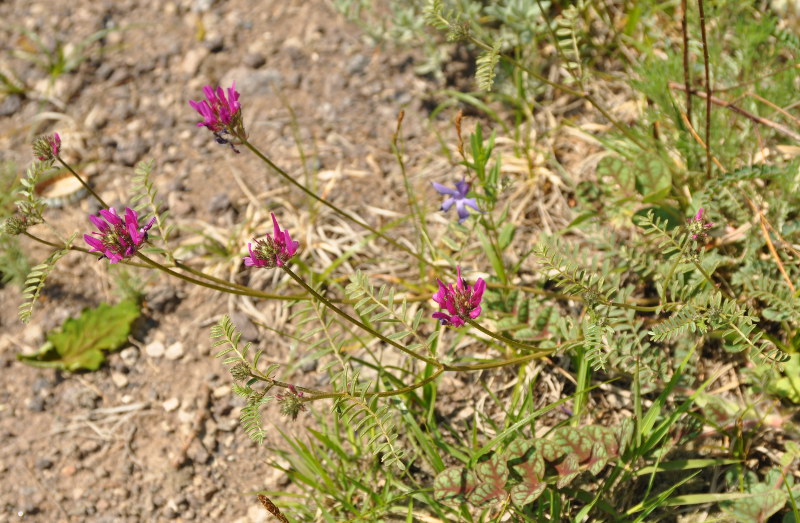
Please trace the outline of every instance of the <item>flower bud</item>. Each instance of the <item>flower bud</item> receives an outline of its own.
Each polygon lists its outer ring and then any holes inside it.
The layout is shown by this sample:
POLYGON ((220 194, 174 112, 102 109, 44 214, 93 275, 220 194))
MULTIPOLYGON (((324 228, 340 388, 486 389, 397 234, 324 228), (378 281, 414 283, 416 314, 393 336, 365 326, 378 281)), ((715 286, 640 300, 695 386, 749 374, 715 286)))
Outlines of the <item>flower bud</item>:
POLYGON ((251 377, 249 364, 242 362, 231 367, 230 371, 232 376, 235 381, 245 381, 251 377))
POLYGON ((41 136, 34 141, 33 148, 34 156, 41 161, 53 161, 60 151, 61 141, 59 133, 55 133, 51 136, 41 136))
POLYGON ((5 233, 9 235, 14 236, 24 233, 27 229, 29 224, 27 218, 21 215, 16 215, 7 219, 5 223, 3 228, 5 233))
POLYGON ((295 420, 300 412, 306 410, 304 403, 302 400, 303 393, 297 391, 293 385, 288 386, 289 393, 285 394, 275 394, 280 407, 280 413, 285 416, 291 417, 292 420, 295 420))

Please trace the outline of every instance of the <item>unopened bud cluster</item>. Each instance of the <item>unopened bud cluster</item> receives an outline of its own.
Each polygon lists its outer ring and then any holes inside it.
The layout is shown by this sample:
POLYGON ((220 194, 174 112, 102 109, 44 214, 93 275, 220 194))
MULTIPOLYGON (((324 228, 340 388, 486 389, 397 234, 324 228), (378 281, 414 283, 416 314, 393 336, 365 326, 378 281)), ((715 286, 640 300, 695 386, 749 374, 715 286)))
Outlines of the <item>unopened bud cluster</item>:
POLYGON ((61 141, 60 137, 58 133, 55 133, 51 136, 43 136, 36 139, 33 144, 33 148, 34 156, 40 161, 53 161, 58 155, 60 151, 61 141))
POLYGON ((275 395, 280 407, 280 413, 285 416, 291 417, 292 420, 295 420, 300 412, 305 411, 305 406, 302 400, 303 393, 296 390, 296 389, 293 385, 289 385, 288 390, 289 392, 285 394, 281 393, 275 395))
POLYGON ((26 216, 19 215, 15 215, 7 219, 4 224, 3 229, 5 234, 9 235, 14 236, 22 234, 26 232, 29 225, 28 220, 26 216))

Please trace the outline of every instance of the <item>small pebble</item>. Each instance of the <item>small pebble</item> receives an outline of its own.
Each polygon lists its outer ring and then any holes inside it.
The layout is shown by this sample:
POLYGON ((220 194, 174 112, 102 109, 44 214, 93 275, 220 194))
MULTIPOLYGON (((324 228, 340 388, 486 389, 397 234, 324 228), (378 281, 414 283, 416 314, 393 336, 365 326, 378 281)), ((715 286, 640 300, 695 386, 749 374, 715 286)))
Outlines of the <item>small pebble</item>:
POLYGON ((124 374, 119 372, 113 371, 111 374, 111 379, 115 386, 119 388, 123 388, 127 386, 129 382, 128 377, 124 374))
POLYGON ((212 396, 217 399, 222 398, 228 396, 231 392, 231 387, 228 385, 221 385, 213 390, 212 396))
POLYGON ((26 403, 28 410, 35 412, 41 412, 45 410, 44 404, 44 400, 39 396, 35 396, 28 399, 26 403))
POLYGON ((180 405, 180 400, 176 397, 172 397, 163 402, 162 406, 166 412, 171 412, 176 410, 180 405))
POLYGON ((178 341, 170 345, 165 351, 164 356, 169 360, 177 360, 184 356, 184 350, 182 342, 178 341))
POLYGON ((36 469, 41 470, 45 470, 49 469, 53 467, 53 461, 47 458, 38 458, 35 463, 35 465, 36 469))
POLYGON ((131 367, 138 361, 139 355, 139 349, 135 347, 130 347, 123 349, 120 353, 121 358, 126 365, 126 366, 131 367))
POLYGON ((243 64, 253 69, 257 69, 264 65, 266 61, 265 57, 261 54, 256 52, 252 52, 244 55, 243 60, 243 64))
POLYGON ((148 356, 154 358, 159 358, 163 356, 165 352, 165 348, 164 344, 160 341, 154 341, 149 344, 145 347, 145 351, 148 356))

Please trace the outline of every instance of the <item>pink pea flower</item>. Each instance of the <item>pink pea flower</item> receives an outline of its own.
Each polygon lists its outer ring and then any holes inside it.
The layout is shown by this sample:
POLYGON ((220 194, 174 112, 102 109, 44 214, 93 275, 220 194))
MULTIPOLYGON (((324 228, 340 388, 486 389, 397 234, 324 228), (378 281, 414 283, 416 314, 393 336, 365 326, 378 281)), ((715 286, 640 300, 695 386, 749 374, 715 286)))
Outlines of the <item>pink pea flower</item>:
POLYGON ((705 242, 707 238, 706 230, 712 228, 715 224, 712 222, 706 222, 703 218, 704 208, 699 208, 699 209, 694 217, 688 220, 688 225, 690 236, 692 240, 701 241, 705 242))
POLYGON ((196 123, 198 127, 205 126, 213 133, 218 143, 223 144, 228 144, 237 152, 235 145, 247 139, 243 124, 241 106, 238 100, 240 95, 235 89, 235 81, 232 86, 224 91, 220 86, 215 89, 208 85, 203 88, 206 99, 199 101, 189 100, 189 105, 197 111, 202 117, 204 121, 196 123), (235 138, 235 142, 228 139, 224 135, 229 135, 235 138))
POLYGON ((244 257, 245 266, 252 267, 262 267, 271 268, 284 266, 295 254, 299 245, 299 241, 293 241, 290 236, 288 230, 281 231, 277 220, 274 214, 270 212, 274 227, 272 237, 268 233, 265 239, 259 240, 254 240, 256 243, 254 249, 252 243, 248 243, 249 256, 244 257))
POLYGON ((33 148, 36 159, 40 161, 46 161, 55 159, 58 155, 60 151, 61 141, 60 137, 58 133, 55 133, 51 136, 42 136, 34 142, 33 148))
POLYGON ((125 259, 132 257, 147 240, 147 232, 155 222, 155 216, 150 220, 148 224, 140 228, 136 211, 130 208, 126 208, 124 220, 119 216, 114 208, 99 210, 100 217, 89 215, 90 222, 100 231, 84 235, 84 240, 93 248, 89 251, 102 253, 100 259, 108 258, 111 263, 117 263, 125 259))
POLYGON ((482 312, 480 304, 486 287, 485 281, 480 278, 475 282, 474 286, 465 283, 461 276, 460 265, 457 269, 458 275, 455 289, 452 283, 446 286, 438 279, 439 289, 432 298, 438 305, 447 312, 436 312, 431 316, 441 321, 442 325, 457 327, 463 326, 468 318, 473 319, 477 318, 482 312))

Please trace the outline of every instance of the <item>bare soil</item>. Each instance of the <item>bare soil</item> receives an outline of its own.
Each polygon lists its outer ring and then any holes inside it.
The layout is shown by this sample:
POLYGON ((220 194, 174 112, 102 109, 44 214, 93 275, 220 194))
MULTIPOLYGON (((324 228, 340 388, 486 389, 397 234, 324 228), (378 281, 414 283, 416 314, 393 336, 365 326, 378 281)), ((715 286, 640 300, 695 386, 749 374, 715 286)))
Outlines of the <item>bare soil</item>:
MULTIPOLYGON (((14 162, 22 173, 31 159, 29 145, 36 134, 60 132, 65 156, 85 174, 104 199, 119 209, 127 205, 135 163, 152 159, 159 197, 178 227, 174 242, 187 246, 180 251, 183 260, 216 275, 270 290, 283 289, 287 283, 267 272, 246 280, 241 274, 241 253, 249 238, 268 232, 268 212, 280 210, 281 221, 304 245, 304 262, 322 267, 363 237, 317 208, 311 209, 298 191, 288 189, 250 153, 236 154, 196 125, 198 118, 186 100, 201 98, 203 85, 237 85, 251 139, 288 171, 302 180, 310 172, 323 195, 379 227, 403 211, 402 184, 389 145, 399 110, 405 110, 404 134, 415 177, 432 172, 444 182, 453 167, 432 158, 437 143, 422 105, 433 84, 413 74, 414 55, 373 45, 322 0, 218 1, 212 0, 94 1, 12 0, 0 3, 1 71, 14 73, 29 88, 24 96, 5 96, 0 103, 0 160, 14 162), (101 42, 88 46, 81 66, 50 81, 46 70, 12 54, 11 50, 36 51, 21 26, 40 36, 51 47, 58 41, 74 44, 102 29, 115 28, 101 42), (214 255, 202 243, 210 238, 230 247, 232 255, 214 255)), ((111 354, 98 372, 72 374, 24 366, 15 357, 39 349, 47 332, 86 307, 119 301, 116 283, 126 271, 75 251, 60 261, 27 327, 17 320, 21 290, 12 284, 0 289, 0 443, 0 521, 265 521, 269 517, 251 494, 258 489, 289 489, 286 476, 266 464, 272 458, 248 440, 237 424, 242 403, 230 393, 231 377, 212 355, 207 330, 225 313, 232 314, 256 346, 266 347, 273 362, 296 363, 287 342, 250 323, 250 319, 281 329, 289 314, 280 303, 234 298, 147 272, 127 271, 141 279, 146 308, 125 349, 111 354)), ((48 209, 48 219, 64 234, 90 232, 87 216, 99 207, 86 198, 62 209, 48 209)), ((47 257, 48 249, 28 240, 22 242, 34 265, 47 257)), ((315 386, 317 376, 308 364, 292 376, 297 383, 315 386)), ((266 416, 291 434, 301 434, 304 426, 282 422, 272 411, 266 416)), ((369 256, 381 255, 380 244, 367 247, 369 256)), ((43 227, 34 231, 52 239, 52 233, 43 227)), ((266 444, 279 443, 272 433, 266 444)))

